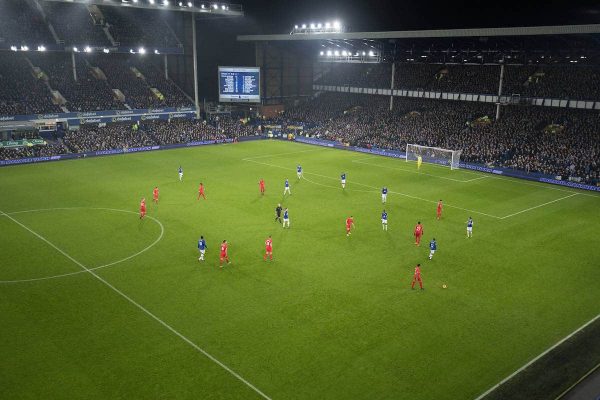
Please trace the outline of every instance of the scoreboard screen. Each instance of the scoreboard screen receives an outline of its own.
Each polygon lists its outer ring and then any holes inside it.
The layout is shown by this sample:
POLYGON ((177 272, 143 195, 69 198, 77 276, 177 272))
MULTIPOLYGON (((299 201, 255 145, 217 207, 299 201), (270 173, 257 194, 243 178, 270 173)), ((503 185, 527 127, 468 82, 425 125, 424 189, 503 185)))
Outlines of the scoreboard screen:
POLYGON ((219 102, 241 102, 260 103, 260 68, 256 67, 224 67, 220 66, 218 69, 219 87, 219 102))

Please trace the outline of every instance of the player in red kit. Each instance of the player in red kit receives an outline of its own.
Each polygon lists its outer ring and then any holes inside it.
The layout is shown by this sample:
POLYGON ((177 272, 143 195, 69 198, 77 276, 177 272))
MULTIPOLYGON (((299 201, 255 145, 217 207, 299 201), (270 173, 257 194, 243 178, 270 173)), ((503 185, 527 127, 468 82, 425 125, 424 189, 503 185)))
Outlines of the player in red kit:
POLYGON ((230 263, 230 261, 228 255, 228 245, 227 240, 223 240, 220 250, 220 268, 222 268, 223 264, 222 266, 224 259, 229 265, 230 263))
POLYGON ((417 264, 416 268, 415 266, 415 270, 412 283, 411 288, 414 289, 415 284, 418 280, 420 287, 420 289, 423 290, 423 286, 420 269, 420 264, 417 264))
POLYGON ((354 223, 353 216, 350 216, 350 217, 346 219, 346 232, 347 236, 351 235, 351 230, 354 226, 354 223))
POLYGON ((199 198, 201 197, 205 199, 206 200, 205 194, 205 190, 203 184, 204 183, 200 183, 198 191, 198 196, 197 200, 201 199, 199 198))
POLYGON ((415 245, 420 246, 420 241, 423 234, 423 228, 420 222, 418 222, 415 228, 414 232, 415 240, 416 240, 415 245))
POLYGON ((439 220, 441 219, 443 204, 442 205, 442 200, 440 199, 437 205, 437 219, 439 220))
POLYGON ((259 187, 261 195, 264 195, 265 193, 265 181, 262 179, 260 179, 259 183, 259 187))
POLYGON ((157 205, 158 204, 159 196, 159 191, 158 187, 155 187, 153 190, 153 203, 154 201, 157 205))
POLYGON ((142 219, 145 217, 146 213, 146 205, 145 198, 142 198, 140 204, 140 219, 142 219))
POLYGON ((268 260, 267 259, 268 256, 272 262, 273 259, 272 248, 272 239, 270 235, 266 240, 265 243, 265 250, 264 261, 268 260))

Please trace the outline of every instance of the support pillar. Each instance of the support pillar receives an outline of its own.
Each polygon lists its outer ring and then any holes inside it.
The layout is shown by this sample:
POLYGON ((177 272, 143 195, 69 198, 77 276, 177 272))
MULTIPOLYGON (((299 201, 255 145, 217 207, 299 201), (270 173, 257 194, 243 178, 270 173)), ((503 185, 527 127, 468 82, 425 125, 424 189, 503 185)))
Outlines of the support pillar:
POLYGON ((195 13, 190 13, 192 20, 192 36, 193 58, 194 85, 194 101, 196 112, 196 118, 199 119, 200 117, 200 113, 198 97, 198 77, 197 56, 196 23, 195 13))

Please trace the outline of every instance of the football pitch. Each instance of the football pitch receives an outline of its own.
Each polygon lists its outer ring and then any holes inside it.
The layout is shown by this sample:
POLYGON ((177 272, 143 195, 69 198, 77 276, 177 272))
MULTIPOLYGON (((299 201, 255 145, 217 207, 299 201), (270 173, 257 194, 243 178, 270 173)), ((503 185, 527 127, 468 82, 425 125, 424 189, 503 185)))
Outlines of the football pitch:
POLYGON ((600 313, 600 196, 566 188, 425 164, 418 173, 415 164, 402 160, 281 141, 249 142, 0 168, 0 266, 0 392, 9 399, 473 399, 600 313), (274 220, 277 203, 289 208, 291 227, 285 230, 274 220), (410 290, 415 264, 421 263, 425 290, 410 290), (228 239, 231 264, 219 269, 219 243, 228 239), (263 261, 264 240, 273 236, 274 262, 263 261), (206 262, 199 262, 196 243, 201 234, 207 239, 206 262), (411 233, 418 220, 424 225, 424 240, 418 248, 411 233), (140 221, 137 208, 141 197, 148 199, 148 217, 140 221), (357 228, 346 238, 344 219, 352 214, 357 228), (380 217, 383 207, 389 214, 389 231, 383 232, 380 217), (466 221, 470 215, 474 221, 473 238, 466 239, 466 221), (428 244, 435 236, 439 248, 430 262, 428 244), (441 198, 445 203, 442 220, 436 220, 436 203, 441 198), (205 183, 207 200, 197 200, 198 183, 205 183), (390 188, 386 206, 381 205, 380 187, 390 188), (283 182, 289 177, 292 195, 283 197, 283 182), (154 185, 160 188, 159 205, 151 203, 154 185), (266 195, 259 195, 259 179, 266 180, 266 195), (304 168, 304 179, 296 179, 296 164, 304 168), (341 190, 340 173, 347 173, 347 187, 341 190), (178 180, 177 167, 184 168, 184 182, 178 180))

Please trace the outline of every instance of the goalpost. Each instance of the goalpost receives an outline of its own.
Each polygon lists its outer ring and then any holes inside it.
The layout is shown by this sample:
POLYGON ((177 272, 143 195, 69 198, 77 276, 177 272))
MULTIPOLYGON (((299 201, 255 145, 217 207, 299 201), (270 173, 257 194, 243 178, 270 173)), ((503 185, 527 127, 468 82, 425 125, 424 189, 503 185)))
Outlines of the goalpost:
POLYGON ((450 150, 441 148, 424 146, 413 144, 407 144, 406 151, 406 161, 416 161, 419 156, 421 157, 423 162, 432 163, 450 167, 452 170, 459 169, 460 157, 463 150, 450 150))

